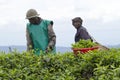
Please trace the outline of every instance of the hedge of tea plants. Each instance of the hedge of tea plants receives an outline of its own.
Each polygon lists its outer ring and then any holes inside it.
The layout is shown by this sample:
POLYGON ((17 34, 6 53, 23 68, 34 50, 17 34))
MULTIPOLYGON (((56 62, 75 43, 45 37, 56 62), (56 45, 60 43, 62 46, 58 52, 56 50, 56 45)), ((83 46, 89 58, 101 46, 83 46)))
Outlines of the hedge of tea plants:
POLYGON ((20 53, 15 51, 15 52, 8 53, 0 52, 0 80, 120 80, 120 49, 111 49, 108 51, 91 51, 85 54, 82 54, 74 55, 73 52, 67 52, 63 54, 59 53, 55 54, 48 54, 44 55, 42 54, 39 56, 37 56, 30 52, 26 52, 20 53))
POLYGON ((88 48, 93 47, 98 45, 99 44, 92 42, 89 38, 88 40, 80 39, 78 42, 74 43, 71 44, 72 48, 88 48))

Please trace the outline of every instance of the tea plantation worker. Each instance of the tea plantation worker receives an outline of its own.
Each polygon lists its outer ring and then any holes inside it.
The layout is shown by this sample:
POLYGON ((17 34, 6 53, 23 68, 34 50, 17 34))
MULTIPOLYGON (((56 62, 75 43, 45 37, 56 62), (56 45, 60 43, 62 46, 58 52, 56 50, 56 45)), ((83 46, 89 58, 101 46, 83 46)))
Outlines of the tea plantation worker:
POLYGON ((83 20, 79 17, 76 17, 72 19, 72 24, 76 29, 77 31, 75 35, 75 42, 77 42, 81 39, 86 39, 84 40, 91 39, 93 41, 89 33, 88 33, 86 28, 82 26, 82 24, 83 20))
POLYGON ((86 28, 82 26, 83 20, 82 21, 81 17, 76 17, 72 19, 72 24, 76 29, 77 30, 75 36, 75 42, 77 42, 81 39, 87 40, 88 39, 89 39, 93 42, 97 43, 101 49, 107 49, 108 51, 108 48, 102 45, 95 40, 88 32, 86 28))
POLYGON ((26 19, 30 20, 29 21, 29 23, 27 23, 26 32, 27 45, 27 49, 28 51, 32 49, 33 49, 36 55, 39 55, 41 51, 44 53, 55 52, 56 38, 55 31, 54 33, 53 26, 53 21, 43 19, 40 17, 39 16, 38 12, 34 9, 29 9, 26 14, 26 19))

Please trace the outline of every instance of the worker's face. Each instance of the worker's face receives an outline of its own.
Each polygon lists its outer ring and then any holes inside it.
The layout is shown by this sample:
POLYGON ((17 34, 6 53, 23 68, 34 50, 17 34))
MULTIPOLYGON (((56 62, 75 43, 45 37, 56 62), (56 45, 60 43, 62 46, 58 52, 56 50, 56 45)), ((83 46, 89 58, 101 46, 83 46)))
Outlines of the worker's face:
POLYGON ((31 24, 39 24, 39 18, 37 17, 33 17, 35 18, 30 18, 29 21, 31 24))
POLYGON ((76 29, 80 27, 81 25, 80 21, 72 21, 72 24, 76 29))

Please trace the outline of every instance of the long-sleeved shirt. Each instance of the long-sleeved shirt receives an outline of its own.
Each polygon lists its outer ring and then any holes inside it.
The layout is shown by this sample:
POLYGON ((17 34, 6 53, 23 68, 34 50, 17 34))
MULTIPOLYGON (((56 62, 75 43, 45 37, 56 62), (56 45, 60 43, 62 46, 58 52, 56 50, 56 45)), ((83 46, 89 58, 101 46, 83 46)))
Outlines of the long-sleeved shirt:
MULTIPOLYGON (((54 32, 52 24, 49 24, 48 27, 48 32, 49 42, 47 47, 46 48, 50 47, 52 50, 54 46, 55 46, 56 42, 56 36, 54 32)), ((27 50, 33 49, 34 46, 31 38, 29 34, 29 32, 26 27, 26 32, 27 46, 27 50)))
POLYGON ((77 31, 75 35, 75 42, 77 42, 81 39, 86 39, 84 40, 91 39, 92 40, 91 36, 90 36, 85 27, 81 26, 77 29, 77 31))

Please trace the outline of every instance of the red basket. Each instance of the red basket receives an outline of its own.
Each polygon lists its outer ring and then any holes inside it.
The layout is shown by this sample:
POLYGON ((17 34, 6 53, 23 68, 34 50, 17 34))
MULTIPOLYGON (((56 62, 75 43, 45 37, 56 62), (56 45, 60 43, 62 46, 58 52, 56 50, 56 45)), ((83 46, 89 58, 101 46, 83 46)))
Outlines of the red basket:
POLYGON ((93 47, 89 48, 72 48, 72 49, 75 55, 76 54, 77 55, 79 53, 87 53, 89 51, 95 50, 99 48, 100 47, 93 47))

